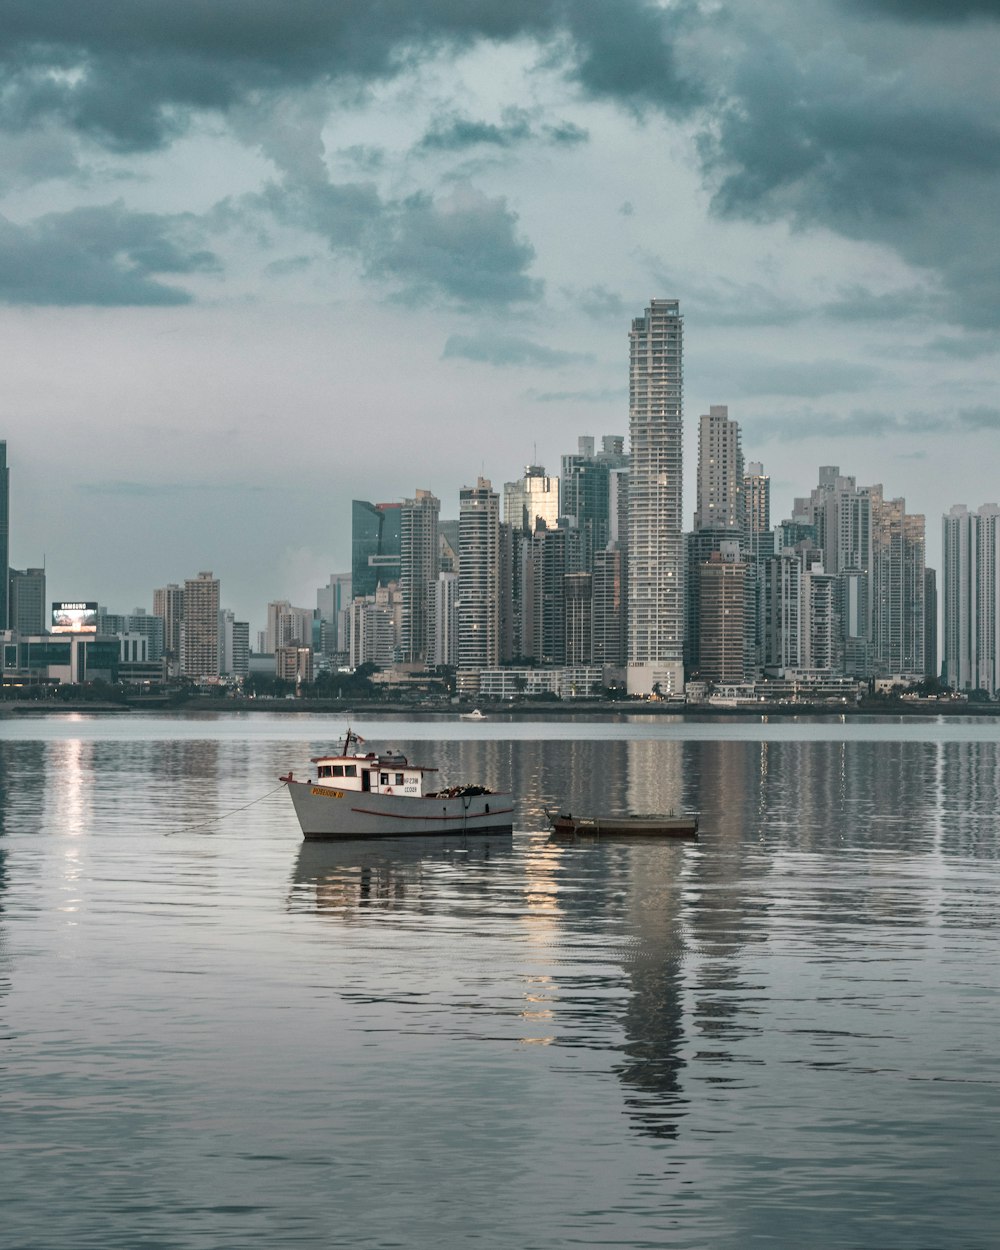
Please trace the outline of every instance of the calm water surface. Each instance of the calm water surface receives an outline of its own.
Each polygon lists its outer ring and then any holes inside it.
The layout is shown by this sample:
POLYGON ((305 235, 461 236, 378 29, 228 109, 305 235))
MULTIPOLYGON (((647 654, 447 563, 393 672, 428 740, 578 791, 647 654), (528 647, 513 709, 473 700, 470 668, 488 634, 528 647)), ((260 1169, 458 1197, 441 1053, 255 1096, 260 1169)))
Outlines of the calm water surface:
POLYGON ((322 716, 65 717, 0 720, 0 1237, 5 1250, 74 1248, 407 1247, 994 1247, 999 1243, 1000 724, 991 721, 689 722, 650 718, 540 723, 356 722, 371 744, 396 746, 450 778, 514 787, 519 809, 513 837, 305 845, 277 775, 330 745, 343 725, 322 716), (699 843, 550 844, 543 809, 556 803, 583 811, 701 811, 699 843))

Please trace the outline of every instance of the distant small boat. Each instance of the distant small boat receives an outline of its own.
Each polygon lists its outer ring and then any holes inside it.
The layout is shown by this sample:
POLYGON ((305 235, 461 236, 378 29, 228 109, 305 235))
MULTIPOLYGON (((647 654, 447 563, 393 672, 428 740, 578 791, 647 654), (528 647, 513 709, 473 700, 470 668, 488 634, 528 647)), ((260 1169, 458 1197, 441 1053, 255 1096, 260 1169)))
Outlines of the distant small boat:
POLYGON ((621 837, 626 836, 659 837, 697 837, 699 826, 697 814, 668 815, 592 816, 577 817, 567 813, 551 810, 545 810, 555 836, 621 837))
POLYGON ((476 708, 471 712, 465 713, 461 713, 459 719, 470 721, 486 721, 488 718, 480 709, 476 708))

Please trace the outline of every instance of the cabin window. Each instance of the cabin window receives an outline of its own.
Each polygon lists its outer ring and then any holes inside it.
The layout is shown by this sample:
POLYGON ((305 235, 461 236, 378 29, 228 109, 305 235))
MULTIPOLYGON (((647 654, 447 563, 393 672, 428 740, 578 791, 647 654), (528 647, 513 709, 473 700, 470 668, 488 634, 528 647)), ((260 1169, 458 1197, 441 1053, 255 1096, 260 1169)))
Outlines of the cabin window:
POLYGON ((331 774, 331 769, 329 765, 318 765, 318 777, 329 777, 331 774))
POLYGON ((404 773, 395 773, 395 785, 400 786, 404 784, 404 773))
POLYGON ((344 765, 344 777, 357 777, 357 766, 353 764, 344 765))
POLYGON ((336 777, 344 777, 344 765, 332 765, 332 775, 336 777))
POLYGON ((379 774, 379 783, 384 786, 389 784, 389 774, 386 772, 384 772, 379 774))

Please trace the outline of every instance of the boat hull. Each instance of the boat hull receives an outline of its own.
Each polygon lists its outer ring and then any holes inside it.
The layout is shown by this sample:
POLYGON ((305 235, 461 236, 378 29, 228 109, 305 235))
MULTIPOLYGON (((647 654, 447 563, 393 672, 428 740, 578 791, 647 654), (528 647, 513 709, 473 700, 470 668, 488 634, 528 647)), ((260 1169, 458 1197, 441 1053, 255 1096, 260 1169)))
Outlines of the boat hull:
POLYGON ((304 836, 308 840, 440 835, 447 834, 460 836, 479 833, 511 833, 513 826, 513 802, 510 794, 482 794, 447 797, 392 795, 343 791, 308 782, 286 781, 287 787, 304 836))
POLYGON ((574 836, 617 837, 634 836, 646 838, 655 837, 698 837, 698 818, 695 814, 676 817, 661 816, 643 817, 574 817, 562 814, 556 815, 548 814, 554 836, 574 836))

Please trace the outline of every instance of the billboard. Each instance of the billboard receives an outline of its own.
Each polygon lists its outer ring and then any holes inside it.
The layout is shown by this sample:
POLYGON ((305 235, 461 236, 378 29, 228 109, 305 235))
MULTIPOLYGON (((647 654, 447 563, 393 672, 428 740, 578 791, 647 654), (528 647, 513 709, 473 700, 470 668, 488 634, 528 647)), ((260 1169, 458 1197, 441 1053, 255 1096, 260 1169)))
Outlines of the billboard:
POLYGON ((52 609, 51 633, 96 633, 98 606, 97 602, 77 602, 53 602, 52 609))

